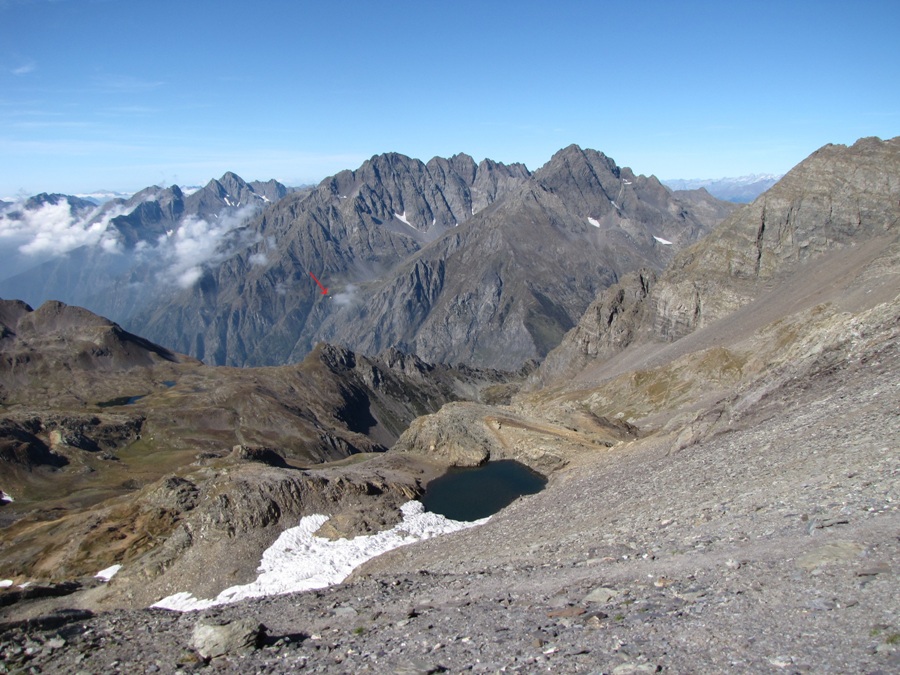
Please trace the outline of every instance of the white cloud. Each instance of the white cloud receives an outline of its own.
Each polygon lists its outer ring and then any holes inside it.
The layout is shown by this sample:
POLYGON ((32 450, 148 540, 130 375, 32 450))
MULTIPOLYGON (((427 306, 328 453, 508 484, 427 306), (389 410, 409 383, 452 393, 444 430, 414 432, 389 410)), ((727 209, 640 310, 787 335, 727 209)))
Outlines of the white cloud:
MULTIPOLYGON (((46 203, 35 209, 25 209, 23 200, 0 213, 0 278, 11 276, 56 257, 62 256, 82 246, 98 247, 109 254, 125 254, 120 232, 109 224, 116 217, 130 213, 134 207, 98 207, 86 214, 73 215, 67 200, 59 200, 56 204, 46 203)), ((190 287, 200 279, 204 265, 220 262, 229 256, 258 242, 259 234, 240 228, 257 211, 255 206, 249 205, 235 211, 223 212, 211 222, 197 217, 188 217, 180 225, 164 234, 155 242, 138 242, 133 249, 137 261, 156 265, 163 270, 162 279, 184 288, 190 287)), ((266 252, 251 255, 250 264, 265 264, 268 260, 266 252)), ((156 200, 156 195, 147 194, 146 201, 156 200)))
POLYGON ((194 217, 187 217, 174 232, 161 236, 158 241, 158 248, 168 260, 167 277, 183 288, 189 288, 201 278, 204 264, 216 263, 225 259, 237 249, 255 243, 257 235, 237 231, 256 211, 256 207, 248 205, 232 213, 224 213, 212 222, 194 217))
POLYGON ((117 242, 114 236, 107 232, 110 220, 124 212, 120 209, 108 211, 101 219, 94 221, 99 208, 85 216, 79 217, 71 213, 68 201, 60 200, 56 204, 48 203, 32 210, 21 208, 10 209, 0 217, 0 242, 5 241, 29 258, 47 258, 63 255, 74 249, 84 245, 100 245, 109 252, 116 250, 117 242))
POLYGON ((18 76, 22 76, 30 73, 35 71, 37 68, 36 62, 30 61, 22 65, 11 70, 11 74, 18 76))
POLYGON ((356 302, 358 287, 353 284, 349 284, 344 291, 332 295, 332 302, 340 306, 348 306, 356 302))

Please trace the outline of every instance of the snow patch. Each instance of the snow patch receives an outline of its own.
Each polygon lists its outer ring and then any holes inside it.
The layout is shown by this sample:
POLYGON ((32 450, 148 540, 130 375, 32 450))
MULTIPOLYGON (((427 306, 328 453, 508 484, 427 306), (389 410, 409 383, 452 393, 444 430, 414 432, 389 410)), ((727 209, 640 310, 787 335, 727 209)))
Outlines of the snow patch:
POLYGON ((8 588, 12 586, 13 586, 14 582, 11 580, 8 579, 4 580, 0 580, 0 588, 8 588))
POLYGON ((655 236, 654 235, 654 239, 661 244, 666 245, 671 245, 672 243, 671 241, 655 236))
POLYGON ((248 584, 227 588, 214 599, 198 599, 188 592, 175 593, 157 602, 153 607, 178 611, 193 611, 246 599, 322 588, 342 582, 353 570, 364 562, 392 549, 436 536, 457 531, 485 523, 489 518, 470 522, 454 521, 438 514, 427 512, 419 501, 409 501, 400 508, 404 519, 391 529, 371 535, 333 541, 313 535, 329 518, 324 515, 312 515, 302 518, 298 526, 287 530, 263 553, 257 580, 248 584))
POLYGON ((619 210, 619 206, 617 205, 615 201, 611 200, 609 200, 612 205, 618 210, 619 210))
POLYGON ((601 226, 600 225, 599 221, 591 217, 588 217, 587 221, 588 220, 589 224, 595 227, 599 228, 601 226))
POLYGON ((394 216, 406 225, 415 229, 415 228, 407 219, 406 215, 406 211, 404 211, 402 215, 400 214, 394 213, 394 216))
POLYGON ((4 491, 0 489, 0 504, 12 503, 14 501, 13 497, 4 491))
POLYGON ((104 581, 108 581, 118 573, 123 566, 120 564, 116 564, 102 570, 95 574, 95 578, 98 578, 104 581))
POLYGON ((630 181, 623 179, 623 184, 627 185, 631 185, 632 183, 632 181, 630 181))

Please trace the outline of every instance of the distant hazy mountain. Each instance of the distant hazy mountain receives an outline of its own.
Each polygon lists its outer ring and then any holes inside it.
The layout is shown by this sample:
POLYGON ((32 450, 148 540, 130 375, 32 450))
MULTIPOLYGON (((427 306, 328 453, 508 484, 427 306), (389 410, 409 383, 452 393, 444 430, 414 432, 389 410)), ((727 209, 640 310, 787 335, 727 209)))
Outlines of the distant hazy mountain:
POLYGON ((250 241, 242 238, 241 226, 267 204, 284 196, 289 190, 276 181, 248 183, 231 172, 201 188, 186 195, 178 186, 146 188, 128 198, 113 198, 99 205, 75 196, 41 194, 0 211, 0 297, 18 298, 36 306, 51 299, 86 307, 124 322, 152 298, 170 293, 181 284, 193 283, 201 264, 227 256, 235 246, 246 247, 250 241))
POLYGON ((90 193, 83 193, 75 195, 80 198, 94 203, 98 205, 117 199, 126 200, 130 198, 132 193, 126 192, 121 192, 106 190, 98 190, 90 193))
POLYGON ((774 185, 781 177, 781 175, 767 174, 754 174, 735 178, 703 179, 672 179, 661 181, 673 190, 694 190, 703 188, 716 197, 723 200, 739 203, 747 203, 751 201, 774 185))

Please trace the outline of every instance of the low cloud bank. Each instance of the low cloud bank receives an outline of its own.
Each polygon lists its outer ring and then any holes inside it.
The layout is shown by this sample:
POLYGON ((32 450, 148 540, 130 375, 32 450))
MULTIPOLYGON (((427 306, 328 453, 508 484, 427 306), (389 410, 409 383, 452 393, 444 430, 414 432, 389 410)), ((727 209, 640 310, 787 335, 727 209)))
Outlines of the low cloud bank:
MULTIPOLYGON (((258 235, 240 229, 259 210, 252 204, 235 210, 226 208, 216 217, 205 219, 189 216, 155 241, 140 241, 132 251, 125 251, 121 234, 112 223, 115 218, 132 213, 139 205, 99 206, 93 209, 77 209, 64 197, 35 206, 21 202, 6 206, 0 214, 0 279, 6 279, 53 259, 62 257, 80 247, 96 247, 105 253, 122 256, 134 255, 131 264, 150 264, 158 267, 158 280, 184 288, 190 287, 202 276, 204 265, 215 264, 258 241, 258 235)), ((260 253, 250 260, 254 264, 265 264, 265 253, 260 253)), ((157 198, 150 193, 144 201, 151 201, 157 198)), ((124 267, 128 267, 128 258, 123 258, 124 267)))
POLYGON ((219 263, 237 251, 259 241, 257 235, 239 231, 241 227, 258 209, 254 206, 245 206, 233 212, 223 212, 219 217, 210 221, 190 216, 181 223, 178 229, 159 238, 157 248, 166 262, 164 277, 183 288, 189 288, 202 276, 204 265, 219 263))
POLYGON ((24 203, 17 203, 7 207, 0 214, 0 265, 2 269, 2 278, 7 278, 51 259, 65 255, 81 246, 97 246, 107 253, 116 253, 120 251, 120 243, 110 226, 111 220, 129 211, 123 207, 104 209, 98 207, 87 212, 74 210, 66 199, 59 199, 55 202, 48 201, 36 207, 24 208, 24 203))

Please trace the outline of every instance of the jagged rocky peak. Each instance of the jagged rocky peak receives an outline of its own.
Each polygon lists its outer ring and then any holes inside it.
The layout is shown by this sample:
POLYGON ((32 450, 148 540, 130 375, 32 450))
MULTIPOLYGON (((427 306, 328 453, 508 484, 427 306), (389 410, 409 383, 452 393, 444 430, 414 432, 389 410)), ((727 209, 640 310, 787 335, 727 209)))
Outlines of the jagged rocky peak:
POLYGON ((74 218, 80 218, 85 217, 97 209, 97 205, 93 202, 76 196, 57 193, 41 193, 30 197, 23 202, 18 201, 12 204, 6 203, 6 211, 2 216, 11 220, 22 219, 21 210, 32 212, 51 207, 57 207, 65 205, 70 216, 74 218))
MULTIPOLYGON (((651 216, 653 210, 669 210, 676 197, 653 176, 647 177, 635 174, 630 168, 618 166, 614 160, 601 152, 590 149, 583 149, 573 144, 557 152, 550 161, 533 174, 539 183, 562 200, 571 211, 604 225, 604 218, 613 217, 614 222, 624 217, 645 221, 649 218, 658 219, 659 215, 651 216)), ((727 213, 715 199, 706 194, 708 204, 713 205, 719 219, 727 213)), ((689 210, 678 204, 683 212, 689 210)))
POLYGON ((289 192, 286 186, 274 179, 266 181, 251 181, 249 184, 256 194, 263 198, 265 201, 274 203, 285 197, 289 192))
POLYGON ((66 202, 72 211, 97 208, 94 203, 74 196, 57 193, 41 193, 28 198, 23 205, 26 210, 32 210, 40 208, 47 205, 57 205, 61 202, 66 202))
POLYGON ((228 171, 219 179, 211 179, 205 187, 185 197, 185 211, 203 218, 217 217, 224 209, 232 210, 263 206, 268 202, 276 201, 287 194, 287 189, 275 180, 264 183, 249 183, 233 172, 228 171), (257 192, 255 185, 260 185, 263 193, 257 192))
POLYGON ((343 171, 324 181, 306 198, 287 196, 247 226, 263 236, 243 252, 222 262, 180 298, 161 300, 139 319, 143 329, 156 341, 224 365, 261 365, 299 361, 320 341, 336 342, 371 356, 393 345, 433 363, 452 363, 516 369, 526 360, 542 358, 575 323, 597 292, 627 272, 645 266, 662 269, 678 249, 695 241, 734 207, 709 198, 692 203, 680 201, 654 179, 638 178, 598 152, 573 146, 561 152, 539 174, 531 174, 524 165, 475 160, 464 154, 422 162, 395 152, 373 156, 354 171, 343 171), (314 273, 332 292, 324 298, 309 275, 314 273), (565 261, 566 274, 561 275, 558 260, 565 261))
POLYGON ((371 215, 403 231, 402 226, 410 228, 406 233, 414 235, 415 231, 428 233, 430 240, 447 229, 460 224, 507 192, 516 184, 528 178, 529 174, 523 165, 508 166, 486 160, 477 165, 469 155, 457 154, 449 159, 435 157, 425 163, 398 153, 386 153, 370 158, 354 171, 342 171, 320 185, 332 198, 354 202, 358 211, 371 215))
POLYGON ((428 169, 434 176, 454 174, 466 184, 470 185, 474 183, 478 167, 475 161, 470 155, 463 153, 458 153, 449 158, 435 157, 428 161, 426 165, 428 169))

